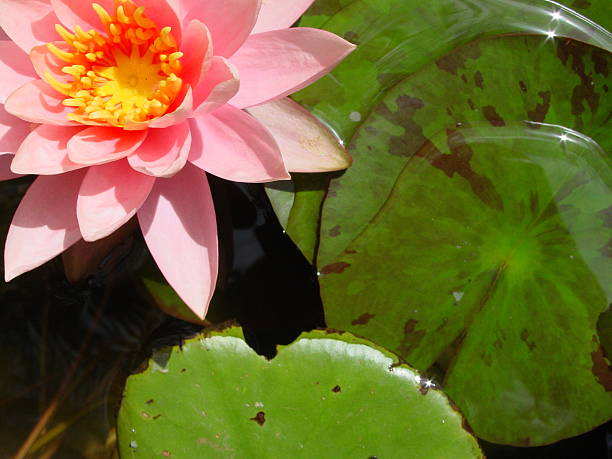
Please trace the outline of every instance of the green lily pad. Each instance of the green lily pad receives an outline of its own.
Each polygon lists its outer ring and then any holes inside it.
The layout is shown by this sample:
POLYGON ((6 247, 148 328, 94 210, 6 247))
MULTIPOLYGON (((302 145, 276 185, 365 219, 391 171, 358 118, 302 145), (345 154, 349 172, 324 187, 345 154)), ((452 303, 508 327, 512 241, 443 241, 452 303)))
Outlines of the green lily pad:
POLYGON ((166 457, 181 458, 208 457, 328 457, 332 454, 337 457, 483 457, 476 442, 463 428, 461 416, 453 409, 444 395, 418 376, 411 368, 399 364, 391 354, 351 335, 328 333, 321 331, 305 334, 293 344, 282 348, 276 358, 269 361, 255 354, 246 344, 236 328, 191 340, 183 346, 155 356, 148 370, 129 378, 118 418, 119 447, 122 457, 166 457))
POLYGON ((421 370, 437 371, 444 376, 443 386, 465 414, 477 434, 489 441, 522 445, 544 444, 587 431, 608 420, 612 413, 611 374, 598 344, 596 322, 612 298, 609 213, 612 206, 609 127, 610 101, 605 84, 610 55, 597 48, 571 41, 544 43, 540 37, 519 36, 490 39, 466 45, 393 87, 362 125, 351 146, 355 166, 333 184, 324 208, 320 256, 321 284, 329 326, 352 331, 390 349, 421 370))
MULTIPOLYGON (((479 0, 467 3, 459 0, 431 0, 425 4, 417 0, 317 0, 301 20, 300 25, 327 29, 357 44, 358 48, 331 74, 297 94, 292 96, 334 129, 349 145, 363 127, 363 122, 391 89, 424 66, 444 57, 455 48, 478 38, 506 34, 524 33, 538 35, 547 43, 554 37, 567 37, 595 45, 612 52, 612 35, 603 27, 610 27, 612 21, 607 0, 567 0, 559 3, 546 0, 479 0)), ((292 236, 299 246, 303 247, 302 237, 309 241, 319 235, 319 220, 305 220, 300 213, 289 217, 292 226, 301 228, 300 234, 292 236)), ((324 264, 339 254, 331 241, 323 241, 316 257, 324 264)), ((328 218, 324 215, 323 231, 338 234, 341 230, 338 223, 328 218)), ((523 95, 534 107, 541 103, 538 92, 523 95)), ((321 206, 323 200, 312 193, 310 207, 321 206)), ((427 83, 444 92, 445 85, 433 80, 427 83)), ((357 228, 362 220, 356 218, 353 227, 357 228)), ((499 91, 502 99, 506 91, 499 91)))

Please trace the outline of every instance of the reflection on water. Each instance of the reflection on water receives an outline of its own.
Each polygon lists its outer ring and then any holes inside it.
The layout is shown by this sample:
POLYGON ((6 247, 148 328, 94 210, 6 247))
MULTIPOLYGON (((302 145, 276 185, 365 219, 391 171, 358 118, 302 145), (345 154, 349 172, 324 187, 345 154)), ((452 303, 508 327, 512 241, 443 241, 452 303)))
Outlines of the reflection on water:
MULTIPOLYGON (((612 34, 602 26, 560 3, 548 0, 428 0, 425 8, 420 2, 410 1, 382 0, 387 9, 374 10, 366 0, 358 0, 341 9, 336 16, 323 23, 326 28, 356 43, 360 46, 340 67, 341 71, 326 77, 322 81, 304 90, 296 97, 336 131, 340 137, 348 141, 366 118, 372 105, 386 91, 426 65, 443 56, 454 48, 479 38, 505 34, 532 34, 542 36, 542 47, 565 37, 592 45, 612 52, 612 34), (351 97, 345 93, 345 85, 354 85, 359 80, 360 97, 351 97), (321 88, 334 92, 335 97, 320 97, 321 88), (356 16, 360 21, 349 20, 356 16)), ((303 24, 320 26, 316 16, 303 24)))

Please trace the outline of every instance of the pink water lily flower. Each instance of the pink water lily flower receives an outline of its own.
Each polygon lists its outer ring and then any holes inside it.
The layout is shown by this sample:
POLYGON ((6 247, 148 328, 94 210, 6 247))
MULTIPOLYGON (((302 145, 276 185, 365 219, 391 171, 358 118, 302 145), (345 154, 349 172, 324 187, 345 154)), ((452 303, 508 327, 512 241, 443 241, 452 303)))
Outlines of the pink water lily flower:
POLYGON ((204 317, 216 282, 218 257, 215 213, 205 172, 233 181, 260 182, 289 179, 288 171, 304 172, 341 169, 349 165, 346 157, 320 134, 321 125, 286 96, 322 77, 355 48, 335 34, 308 28, 288 28, 314 0, 41 0, 0 0, 0 75, 0 180, 23 174, 38 175, 23 198, 13 218, 5 246, 5 276, 7 281, 48 261, 80 240, 95 241, 107 237, 136 215, 146 243, 167 280, 197 316, 204 317))

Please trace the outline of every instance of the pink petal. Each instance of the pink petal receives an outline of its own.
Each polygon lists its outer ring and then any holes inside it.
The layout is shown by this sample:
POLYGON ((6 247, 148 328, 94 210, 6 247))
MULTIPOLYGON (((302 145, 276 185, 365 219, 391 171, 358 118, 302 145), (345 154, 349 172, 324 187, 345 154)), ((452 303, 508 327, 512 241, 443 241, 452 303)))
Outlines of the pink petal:
POLYGON ((77 203, 77 216, 81 232, 85 241, 94 241, 109 235, 129 220, 141 206, 149 194, 156 179, 153 177, 136 172, 129 165, 126 160, 121 160, 99 166, 94 166, 89 168, 79 192, 77 203))
POLYGON ((4 181, 16 178, 21 177, 21 175, 13 173, 11 170, 11 163, 13 159, 13 155, 8 153, 0 153, 0 181, 4 181))
MULTIPOLYGON (((70 30, 74 30, 75 25, 80 25, 83 29, 88 30, 92 28, 103 31, 102 25, 97 15, 92 7, 92 3, 97 3, 104 7, 113 16, 115 12, 112 0, 50 0, 53 7, 62 24, 70 30)), ((180 44, 181 36, 181 27, 176 13, 177 9, 175 1, 157 0, 136 0, 135 5, 144 7, 144 15, 155 22, 159 29, 168 26, 172 27, 173 34, 180 44)))
POLYGON ((132 168, 141 173, 159 177, 170 177, 174 175, 184 167, 188 157, 191 145, 191 137, 189 125, 187 121, 177 125, 163 129, 154 129, 150 130, 147 140, 138 148, 134 154, 128 157, 128 161, 132 168))
MULTIPOLYGON (((61 24, 63 24, 68 30, 73 31, 76 25, 80 26, 85 30, 95 29, 102 32, 105 32, 100 20, 98 16, 93 9, 91 5, 92 1, 82 0, 50 0, 51 5, 61 24)), ((113 10, 113 0, 94 0, 112 14, 113 10)))
POLYGON ((38 45, 57 40, 57 34, 53 26, 59 22, 48 0, 0 0, 0 26, 6 33, 25 53, 29 53, 31 48, 38 45))
POLYGON ((228 102, 238 92, 240 85, 238 73, 235 67, 226 59, 222 57, 216 56, 212 58, 211 65, 205 79, 196 89, 194 96, 194 104, 197 108, 194 111, 194 116, 203 115, 211 112, 228 102))
POLYGON ((256 183, 287 179, 291 178, 285 168, 278 146, 270 133, 253 117, 242 111, 230 105, 226 105, 210 114, 192 119, 191 124, 193 140, 189 161, 204 170, 222 178, 239 182, 252 182, 256 183))
POLYGON ((80 170, 56 176, 42 176, 37 178, 30 187, 23 198, 13 218, 7 237, 5 249, 5 279, 9 281, 19 275, 37 267, 56 256, 76 242, 81 238, 75 211, 78 190, 86 171, 80 170))
POLYGON ((69 127, 46 125, 41 125, 31 132, 23 142, 14 157, 11 168, 13 172, 21 174, 55 175, 84 167, 83 165, 72 162, 68 156, 68 141, 75 135, 84 129, 81 127, 69 127))
MULTIPOLYGON (((53 77, 62 82, 68 81, 73 78, 60 70, 67 64, 49 51, 46 45, 41 45, 33 48, 30 52, 30 67, 34 66, 35 76, 37 75, 43 80, 46 72, 50 72, 53 77)), ((62 50, 70 52, 73 49, 65 42, 56 41, 53 44, 62 50)))
POLYGON ((214 206, 205 173, 198 168, 188 165, 172 179, 158 179, 147 201, 138 212, 139 222, 148 247, 165 278, 195 314, 201 318, 205 316, 216 282, 218 266, 218 252, 217 233, 214 206))
POLYGON ((108 163, 126 157, 138 149, 147 137, 148 130, 128 131, 114 127, 89 127, 76 134, 68 143, 68 153, 69 157, 73 162, 84 165, 94 165, 108 163))
POLYGON ((253 30, 253 34, 274 30, 288 28, 301 17, 308 7, 312 4, 314 0, 264 0, 262 4, 261 10, 256 24, 253 30))
POLYGON ((183 70, 181 76, 184 82, 194 88, 204 79, 209 69, 211 62, 213 49, 212 48, 212 39, 206 26, 198 20, 193 20, 188 25, 184 33, 183 45, 181 51, 185 54, 181 61, 183 66, 183 70))
POLYGON ((31 132, 30 123, 24 121, 11 115, 4 110, 4 106, 0 104, 0 154, 4 154, 8 153, 12 155, 16 152, 23 141, 31 132))
POLYGON ((0 41, 0 75, 2 75, 2 84, 0 84, 0 103, 4 104, 8 96, 12 91, 36 78, 36 74, 28 57, 16 44, 10 41, 0 41))
POLYGON ((214 51, 214 55, 226 57, 230 57, 245 41, 251 32, 256 22, 262 0, 234 0, 212 1, 190 0, 179 0, 183 16, 183 25, 196 18, 206 24, 212 35, 214 51))
POLYGON ((238 68, 241 80, 240 90, 230 103, 240 108, 244 108, 260 104, 286 96, 307 86, 329 72, 343 59, 355 49, 354 45, 327 31, 307 28, 293 28, 262 33, 251 36, 231 59, 232 63, 238 68))
POLYGON ((20 87, 9 95, 5 104, 5 110, 13 115, 30 122, 41 124, 48 124, 68 126, 80 125, 78 123, 68 120, 67 114, 72 112, 73 108, 61 105, 65 97, 57 92, 45 82, 41 80, 35 80, 20 87))
POLYGON ((271 132, 278 144, 287 169, 292 172, 322 172, 346 169, 351 165, 352 160, 337 137, 321 122, 298 104, 290 99, 286 98, 248 109, 249 112, 271 132))

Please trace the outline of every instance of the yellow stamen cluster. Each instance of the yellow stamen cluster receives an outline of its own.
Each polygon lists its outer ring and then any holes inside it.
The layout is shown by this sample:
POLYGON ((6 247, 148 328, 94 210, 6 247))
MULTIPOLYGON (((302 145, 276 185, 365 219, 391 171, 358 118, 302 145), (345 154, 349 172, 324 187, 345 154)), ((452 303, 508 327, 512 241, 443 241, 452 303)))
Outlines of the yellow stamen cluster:
POLYGON ((174 101, 182 87, 180 58, 184 55, 178 51, 177 44, 169 26, 158 29, 156 24, 145 16, 143 7, 138 7, 130 0, 114 0, 116 12, 112 15, 96 2, 92 6, 105 28, 106 36, 95 30, 85 31, 77 25, 73 34, 60 25, 54 27, 68 46, 59 47, 51 43, 47 45, 50 52, 69 65, 62 68, 62 72, 69 76, 66 83, 59 81, 47 72, 44 77, 52 87, 67 97, 63 102, 64 106, 74 107, 75 111, 67 115, 69 119, 85 124, 106 124, 119 127, 150 120, 163 115, 174 101))

